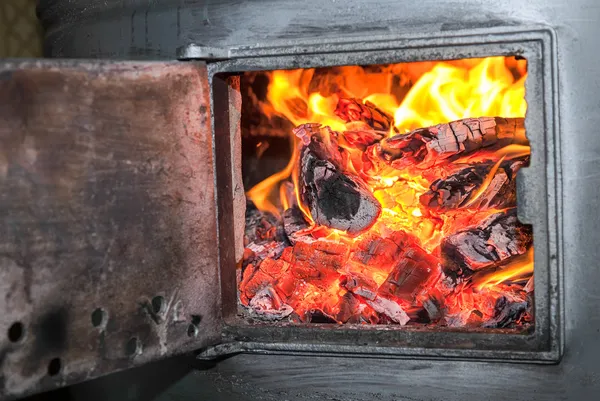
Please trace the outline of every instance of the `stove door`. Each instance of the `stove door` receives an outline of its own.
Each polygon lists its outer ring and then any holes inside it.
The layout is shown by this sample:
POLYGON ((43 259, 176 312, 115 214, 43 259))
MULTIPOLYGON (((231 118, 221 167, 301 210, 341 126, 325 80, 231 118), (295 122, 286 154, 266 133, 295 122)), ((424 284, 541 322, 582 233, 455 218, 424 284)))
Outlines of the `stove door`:
POLYGON ((10 398, 90 378, 188 350, 197 349, 218 342, 221 326, 217 269, 218 263, 210 100, 206 65, 202 63, 151 63, 54 61, 1 62, 0 72, 0 398, 10 398))

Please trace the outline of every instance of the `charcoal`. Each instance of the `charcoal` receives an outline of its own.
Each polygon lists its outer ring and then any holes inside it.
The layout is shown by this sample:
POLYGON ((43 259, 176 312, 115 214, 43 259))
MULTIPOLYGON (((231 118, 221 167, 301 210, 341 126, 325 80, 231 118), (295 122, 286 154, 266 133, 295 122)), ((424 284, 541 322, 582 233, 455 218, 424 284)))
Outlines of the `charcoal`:
POLYGON ((372 280, 368 278, 363 275, 356 273, 349 273, 341 278, 340 285, 342 286, 352 293, 361 297, 367 300, 374 300, 377 295, 377 284, 372 280))
POLYGON ((419 247, 415 245, 411 248, 407 249, 403 252, 386 280, 379 289, 378 293, 385 296, 389 295, 412 302, 420 289, 424 287, 428 280, 433 276, 437 276, 439 269, 439 264, 438 260, 419 247))
POLYGON ((293 311, 292 307, 282 302, 277 293, 271 286, 267 286, 256 293, 256 295, 250 300, 249 305, 250 310, 253 317, 269 321, 280 320, 290 315, 293 311))
POLYGON ((496 302, 494 317, 483 323, 483 327, 490 328, 505 328, 514 326, 521 317, 528 309, 528 304, 526 300, 518 299, 510 299, 506 296, 500 296, 496 302))
POLYGON ((509 262, 512 257, 523 255, 532 243, 532 231, 531 226, 520 223, 517 218, 516 207, 492 215, 482 222, 479 226, 460 231, 444 239, 441 244, 442 266, 445 274, 454 279, 472 275, 475 271, 509 262))
POLYGON ((399 303, 393 300, 389 299, 379 296, 372 300, 367 300, 366 303, 370 306, 376 311, 386 316, 395 322, 403 326, 407 324, 410 318, 403 309, 399 303))
POLYGON ((271 241, 275 241, 284 243, 288 241, 284 231, 283 222, 270 212, 259 210, 251 200, 247 200, 246 205, 244 243, 246 247, 251 243, 258 244, 263 244, 271 241))
POLYGON ((313 125, 299 126, 294 132, 302 139, 305 144, 300 155, 300 175, 299 180, 301 200, 308 208, 313 219, 317 224, 344 231, 351 235, 356 235, 367 230, 375 223, 381 212, 381 206, 370 189, 363 180, 356 176, 343 171, 342 156, 338 149, 335 135, 329 129, 322 129, 313 125))
POLYGON ((438 179, 431 184, 430 190, 420 197, 420 203, 434 211, 443 211, 467 207, 478 210, 483 210, 492 208, 501 209, 516 206, 516 171, 527 162, 524 158, 502 162, 488 182, 485 181, 496 163, 489 162, 476 164, 463 169, 443 179, 438 179), (488 187, 482 188, 485 183, 488 187))

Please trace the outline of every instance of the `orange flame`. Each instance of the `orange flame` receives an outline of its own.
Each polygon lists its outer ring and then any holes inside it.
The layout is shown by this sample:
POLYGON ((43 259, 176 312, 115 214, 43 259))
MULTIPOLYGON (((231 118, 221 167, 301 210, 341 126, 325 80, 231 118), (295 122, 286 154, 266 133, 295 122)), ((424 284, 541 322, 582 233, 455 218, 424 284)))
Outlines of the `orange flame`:
POLYGON ((290 177, 295 166, 299 151, 297 146, 294 146, 292 157, 284 169, 262 181, 256 185, 245 194, 250 199, 251 199, 258 209, 270 212, 279 217, 280 213, 278 207, 274 204, 272 199, 273 195, 273 189, 278 188, 280 183, 284 180, 290 177))
POLYGON ((399 108, 395 110, 394 115, 397 127, 402 128, 406 131, 470 117, 492 116, 513 117, 525 117, 526 105, 524 98, 524 76, 515 82, 513 75, 505 65, 503 57, 490 57, 482 60, 471 68, 465 68, 442 62, 436 64, 432 70, 422 75, 408 93, 399 108))
POLYGON ((506 281, 526 276, 530 276, 533 272, 534 255, 532 247, 525 254, 515 257, 511 263, 495 271, 477 276, 472 280, 478 290, 488 287, 491 287, 506 281))
MULTIPOLYGON (((373 69, 358 67, 338 67, 333 69, 277 70, 268 73, 270 79, 266 99, 258 105, 261 113, 285 118, 295 126, 307 123, 318 123, 338 132, 356 129, 360 124, 343 122, 334 112, 340 98, 355 98, 370 102, 394 118, 387 135, 396 135, 395 128, 401 132, 466 118, 476 118, 486 116, 525 117, 527 106, 525 99, 526 60, 507 57, 488 58, 438 62, 426 62, 386 65, 373 69)), ((371 230, 405 230, 417 236, 424 248, 431 252, 438 247, 443 236, 476 220, 467 213, 459 218, 450 213, 434 217, 420 205, 419 197, 428 191, 432 181, 427 171, 417 175, 412 172, 395 170, 378 177, 369 177, 369 183, 375 197, 382 206, 381 217, 371 230)), ((312 223, 310 213, 300 200, 297 172, 299 153, 298 142, 290 131, 294 148, 292 157, 285 169, 269 177, 249 190, 247 195, 259 209, 278 214, 292 203, 281 187, 282 181, 291 180, 294 185, 296 203, 312 223)), ((474 157, 497 161, 480 187, 468 202, 471 206, 486 190, 503 160, 529 155, 529 145, 510 145, 494 152, 481 151, 474 157)), ((344 232, 319 227, 317 231, 327 238, 352 243, 360 239, 347 237, 344 232)), ((362 154, 355 149, 348 149, 349 156, 348 169, 355 173, 359 170, 362 154)), ((472 211, 478 220, 498 210, 472 211)), ((429 174, 445 175, 449 172, 437 171, 429 174)), ((345 147, 342 135, 339 145, 345 147)))
POLYGON ((492 182, 493 179, 497 171, 501 164, 504 160, 506 156, 502 156, 492 167, 484 180, 480 186, 476 191, 471 198, 465 205, 466 208, 472 205, 484 194, 486 190, 492 182))
MULTIPOLYGON (((427 62, 396 64, 382 67, 371 73, 360 67, 339 67, 327 74, 320 74, 318 80, 315 75, 322 71, 313 69, 277 70, 270 72, 270 81, 267 91, 267 100, 260 111, 266 114, 276 114, 287 119, 295 126, 311 122, 330 127, 333 131, 345 131, 346 125, 333 113, 340 97, 356 97, 371 102, 394 117, 394 124, 401 132, 469 117, 493 116, 512 117, 525 117, 526 103, 524 99, 526 61, 502 57, 485 58, 433 63, 427 62), (399 76, 409 90, 401 100, 394 93, 394 78, 399 76), (313 88, 312 81, 321 83, 313 88)), ((280 215, 275 201, 280 182, 293 176, 294 164, 299 155, 294 145, 294 156, 284 170, 269 177, 249 190, 247 195, 259 209, 280 215)), ((403 200, 413 199, 408 204, 402 203, 402 211, 396 210, 410 218, 412 211, 419 206, 414 200, 427 189, 427 185, 420 185, 409 194, 404 190, 403 200)), ((396 134, 390 126, 389 135, 396 134)), ((530 147, 523 147, 527 153, 530 147)))

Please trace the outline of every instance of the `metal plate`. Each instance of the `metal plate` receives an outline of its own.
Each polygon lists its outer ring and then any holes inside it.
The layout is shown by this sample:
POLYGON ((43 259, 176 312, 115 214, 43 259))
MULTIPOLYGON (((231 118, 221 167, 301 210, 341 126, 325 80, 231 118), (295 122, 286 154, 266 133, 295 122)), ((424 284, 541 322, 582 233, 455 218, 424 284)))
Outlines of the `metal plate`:
POLYGON ((128 63, 56 61, 1 62, 0 68, 0 398, 16 396, 71 383, 215 343, 220 335, 220 311, 217 269, 216 216, 209 93, 206 66, 201 63, 128 63))

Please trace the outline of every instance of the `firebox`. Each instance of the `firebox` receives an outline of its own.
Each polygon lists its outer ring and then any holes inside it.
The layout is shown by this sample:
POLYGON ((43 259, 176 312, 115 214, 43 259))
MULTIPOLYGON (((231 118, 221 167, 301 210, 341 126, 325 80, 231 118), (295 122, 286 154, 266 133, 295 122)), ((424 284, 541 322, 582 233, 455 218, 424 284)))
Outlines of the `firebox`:
POLYGON ((533 331, 533 229, 517 219, 516 188, 517 171, 528 164, 530 152, 524 126, 526 60, 515 56, 445 61, 245 73, 241 77, 242 178, 247 197, 244 238, 244 254, 237 276, 240 306, 250 319, 269 322, 406 325, 528 330, 533 331))
MULTIPOLYGON (((273 53, 247 62, 242 59, 211 63, 219 199, 224 213, 220 215, 221 265, 225 344, 209 348, 200 355, 207 358, 238 352, 457 357, 553 362, 561 355, 555 314, 558 298, 544 290, 558 279, 548 252, 549 227, 554 224, 542 207, 552 198, 541 195, 540 186, 553 186, 541 165, 546 165, 540 136, 550 117, 533 99, 542 99, 548 77, 540 41, 513 41, 500 34, 502 44, 483 42, 448 45, 445 39, 398 50, 388 43, 333 47, 342 54, 319 53, 319 46, 304 48, 302 56, 273 53)), ((191 45, 181 53, 188 59, 207 51, 191 45)))
POLYGON ((243 47, 228 50, 195 44, 181 48, 178 62, 11 61, 0 65, 1 120, 0 177, 4 194, 0 199, 3 220, 0 287, 7 296, 0 298, 1 364, 0 396, 11 397, 81 380, 186 351, 197 351, 200 359, 219 360, 239 353, 317 358, 338 357, 459 359, 547 364, 557 363, 562 355, 562 311, 559 261, 560 185, 554 145, 557 123, 553 31, 538 27, 516 27, 470 35, 451 33, 413 38, 382 36, 365 41, 319 42, 261 48, 243 47))

